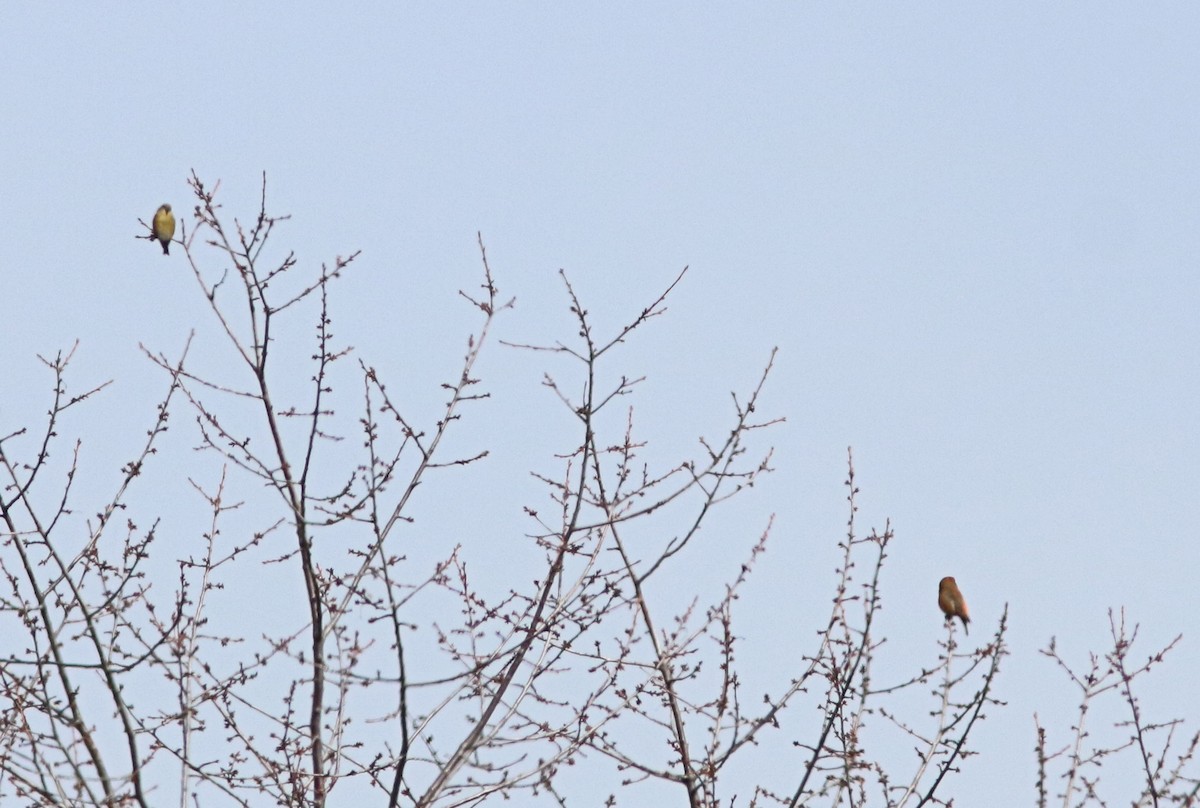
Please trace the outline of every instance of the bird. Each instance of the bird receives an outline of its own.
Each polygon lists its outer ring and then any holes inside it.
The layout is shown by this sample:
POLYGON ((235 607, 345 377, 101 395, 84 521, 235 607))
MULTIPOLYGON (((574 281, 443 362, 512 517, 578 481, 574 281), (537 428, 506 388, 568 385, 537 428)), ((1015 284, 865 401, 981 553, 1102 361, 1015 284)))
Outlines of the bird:
POLYGON ((969 611, 965 600, 957 585, 954 577, 946 576, 940 580, 938 594, 938 605, 947 618, 959 617, 962 621, 965 633, 969 634, 969 611))
POLYGON ((163 203, 157 210, 152 221, 152 236, 161 242, 164 255, 169 255, 169 244, 175 233, 176 221, 170 204, 163 203))

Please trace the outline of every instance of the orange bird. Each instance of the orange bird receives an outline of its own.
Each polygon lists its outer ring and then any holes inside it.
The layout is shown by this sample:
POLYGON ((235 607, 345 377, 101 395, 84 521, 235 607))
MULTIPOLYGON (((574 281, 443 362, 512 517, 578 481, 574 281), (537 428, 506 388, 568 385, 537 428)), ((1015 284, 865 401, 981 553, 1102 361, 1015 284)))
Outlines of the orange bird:
POLYGON ((948 576, 940 579, 938 595, 938 605, 947 618, 959 617, 962 621, 965 633, 969 634, 969 612, 966 602, 953 577, 948 576))

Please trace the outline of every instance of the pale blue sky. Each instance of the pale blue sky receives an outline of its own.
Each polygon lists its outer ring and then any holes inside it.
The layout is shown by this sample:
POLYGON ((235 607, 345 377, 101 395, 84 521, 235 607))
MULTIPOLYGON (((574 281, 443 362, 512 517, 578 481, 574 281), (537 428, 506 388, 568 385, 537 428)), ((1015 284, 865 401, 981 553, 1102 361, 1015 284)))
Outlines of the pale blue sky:
MULTIPOLYGON (((747 542, 776 514, 773 542, 745 604, 747 659, 771 672, 773 631, 810 639, 831 593, 835 546, 844 522, 845 447, 853 445, 862 493, 859 525, 897 528, 885 579, 884 627, 897 679, 933 655, 943 628, 934 604, 937 579, 953 573, 968 596, 982 637, 1011 603, 1011 650, 998 695, 1010 703, 976 730, 971 758, 946 792, 964 805, 1033 804, 1033 711, 1065 737, 1075 693, 1037 651, 1052 635, 1076 662, 1105 647, 1108 607, 1126 606, 1150 650, 1183 631, 1185 641, 1148 685, 1145 707, 1159 720, 1191 713, 1200 660, 1192 633, 1200 607, 1193 526, 1200 481, 1200 279, 1200 9, 1190 4, 907 4, 903 5, 357 4, 350 11, 279 5, 134 3, 0 7, 0 277, 5 293, 0 434, 45 408, 47 382, 34 357, 80 341, 77 387, 114 377, 116 385, 75 423, 102 467, 120 466, 148 423, 138 404, 164 387, 136 345, 176 352, 205 310, 182 260, 133 237, 161 201, 191 211, 185 180, 194 168, 232 213, 252 217, 265 169, 271 210, 293 215, 275 239, 311 266, 362 249, 334 304, 339 336, 432 407, 475 322, 455 291, 479 282, 475 231, 482 231, 499 285, 518 305, 498 323, 496 337, 525 343, 573 335, 556 270, 565 268, 599 324, 623 323, 689 265, 668 313, 628 346, 627 368, 650 377, 636 406, 665 463, 726 423, 729 390, 749 388, 774 345, 780 350, 765 409, 788 419, 772 436, 777 472, 717 523, 747 542)), ((523 472, 546 469, 568 426, 538 383, 550 360, 493 346, 480 367, 496 399, 460 445, 491 447, 493 468, 468 474, 487 494, 447 490, 419 505, 432 537, 452 542, 479 529, 461 502, 477 496, 496 532, 474 550, 482 560, 504 558, 524 539, 520 506, 539 494, 523 472)), ((722 577, 697 555, 689 575, 722 577)))

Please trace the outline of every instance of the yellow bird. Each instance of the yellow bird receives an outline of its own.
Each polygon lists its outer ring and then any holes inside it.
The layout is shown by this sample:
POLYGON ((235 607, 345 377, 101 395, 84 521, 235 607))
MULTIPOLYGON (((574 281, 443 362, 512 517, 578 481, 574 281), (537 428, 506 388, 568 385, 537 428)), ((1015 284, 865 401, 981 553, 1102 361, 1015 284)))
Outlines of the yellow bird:
POLYGON ((169 244, 175 233, 176 221, 170 204, 163 204, 157 210, 152 221, 152 235, 161 242, 163 253, 169 256, 169 244))
POLYGON ((938 595, 938 605, 947 618, 959 617, 962 621, 965 633, 969 634, 969 612, 966 602, 953 577, 948 576, 940 579, 938 595))

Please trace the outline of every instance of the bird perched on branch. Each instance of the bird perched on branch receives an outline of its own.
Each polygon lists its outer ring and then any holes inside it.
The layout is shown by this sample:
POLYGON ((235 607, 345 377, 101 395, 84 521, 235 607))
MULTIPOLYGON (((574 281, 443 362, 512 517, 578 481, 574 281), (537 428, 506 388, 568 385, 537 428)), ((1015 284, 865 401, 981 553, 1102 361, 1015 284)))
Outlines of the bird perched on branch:
POLYGON ((959 617, 962 621, 965 633, 969 634, 969 612, 966 602, 953 577, 948 576, 940 579, 938 595, 938 605, 947 618, 959 617))
POLYGON ((169 204, 163 204, 157 210, 152 221, 152 233, 154 238, 160 241, 164 254, 169 256, 169 244, 175 233, 176 221, 169 204))

